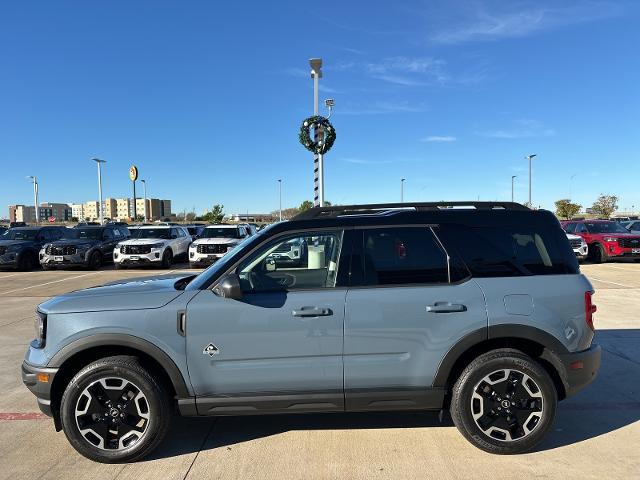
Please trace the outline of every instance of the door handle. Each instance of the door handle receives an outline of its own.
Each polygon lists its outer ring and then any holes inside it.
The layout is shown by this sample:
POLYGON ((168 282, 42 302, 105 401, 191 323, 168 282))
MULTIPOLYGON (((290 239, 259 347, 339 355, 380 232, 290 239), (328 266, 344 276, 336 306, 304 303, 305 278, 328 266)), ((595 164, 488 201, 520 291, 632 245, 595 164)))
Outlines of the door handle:
POLYGON ((448 313, 463 312, 467 310, 466 306, 462 304, 453 304, 449 302, 436 302, 435 304, 426 306, 426 311, 432 313, 448 313))
POLYGON ((312 307, 308 307, 304 306, 297 310, 292 310, 292 315, 296 317, 309 317, 328 316, 333 315, 333 311, 328 308, 312 307))

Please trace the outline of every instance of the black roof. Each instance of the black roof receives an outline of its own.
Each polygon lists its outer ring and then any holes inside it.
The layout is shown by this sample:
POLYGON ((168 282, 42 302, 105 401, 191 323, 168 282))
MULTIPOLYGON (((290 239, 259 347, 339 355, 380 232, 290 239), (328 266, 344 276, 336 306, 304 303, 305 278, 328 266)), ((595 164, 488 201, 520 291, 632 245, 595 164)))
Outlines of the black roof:
POLYGON ((507 202, 432 202, 430 203, 403 203, 337 206, 312 208, 294 217, 289 221, 275 224, 271 231, 281 231, 338 226, 361 226, 374 225, 379 226, 405 224, 456 224, 474 226, 494 226, 523 223, 534 224, 551 222, 559 226, 558 220, 551 212, 544 210, 532 210, 520 204, 507 202))

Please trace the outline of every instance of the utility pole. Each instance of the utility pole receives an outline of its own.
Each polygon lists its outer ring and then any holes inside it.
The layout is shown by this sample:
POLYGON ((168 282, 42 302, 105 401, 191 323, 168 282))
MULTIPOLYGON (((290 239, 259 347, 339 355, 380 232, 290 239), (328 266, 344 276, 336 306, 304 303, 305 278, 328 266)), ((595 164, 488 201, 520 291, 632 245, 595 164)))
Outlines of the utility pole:
MULTIPOLYGON (((323 155, 321 154, 314 153, 314 207, 319 206, 324 206, 324 182, 323 159, 323 155)), ((308 61, 311 67, 311 76, 313 80, 314 94, 314 105, 313 103, 314 116, 317 116, 319 111, 318 103, 319 93, 319 78, 322 78, 322 73, 321 69, 322 65, 322 58, 313 58, 308 61)), ((316 143, 323 137, 323 133, 320 128, 316 128, 314 132, 314 140, 316 143)))
POLYGON ((514 181, 517 177, 516 175, 512 175, 511 180, 511 202, 514 202, 514 181))
POLYGON ((28 176, 27 178, 31 179, 33 184, 34 192, 34 206, 35 218, 36 224, 39 224, 39 205, 38 201, 39 191, 39 187, 38 182, 36 176, 28 176))
POLYGON ((401 182, 400 203, 404 203, 404 183, 406 180, 405 178, 401 178, 401 182))
POLYGON ((282 179, 278 179, 279 189, 279 221, 282 221, 282 179))
POLYGON ((533 208, 532 201, 532 159, 536 157, 538 155, 534 154, 527 155, 524 159, 528 159, 529 165, 529 208, 533 208))
POLYGON ((103 225, 104 223, 104 215, 102 187, 101 170, 101 165, 107 161, 96 158, 91 159, 96 162, 98 167, 98 178, 99 200, 99 216, 100 224, 103 225))

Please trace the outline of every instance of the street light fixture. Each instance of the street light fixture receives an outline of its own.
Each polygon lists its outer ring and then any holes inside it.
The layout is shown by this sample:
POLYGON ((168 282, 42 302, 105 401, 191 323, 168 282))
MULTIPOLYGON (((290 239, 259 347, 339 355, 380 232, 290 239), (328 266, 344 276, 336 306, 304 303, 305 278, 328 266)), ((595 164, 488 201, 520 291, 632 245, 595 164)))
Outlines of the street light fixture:
POLYGON ((514 181, 517 177, 516 175, 512 175, 511 180, 511 201, 514 202, 514 181))
POLYGON ((146 180, 142 178, 141 182, 143 185, 144 206, 144 221, 145 223, 148 221, 147 218, 147 203, 146 184, 146 180))
POLYGON ((527 159, 529 163, 529 198, 528 205, 529 203, 529 208, 532 208, 532 168, 531 163, 532 159, 536 157, 538 155, 536 154, 531 154, 525 157, 525 159, 527 159))
POLYGON ((34 204, 35 216, 36 224, 39 224, 39 207, 38 200, 39 188, 37 178, 34 176, 29 176, 25 178, 31 179, 33 184, 34 190, 34 204))
POLYGON ((279 189, 279 221, 282 221, 282 179, 278 179, 279 189))
POLYGON ((401 196, 400 203, 404 203, 404 183, 406 180, 405 178, 401 178, 401 196))
POLYGON ((93 161, 97 163, 98 171, 98 178, 99 200, 99 214, 100 224, 103 225, 104 223, 104 212, 103 201, 102 186, 101 169, 101 165, 107 161, 96 158, 92 158, 93 161))

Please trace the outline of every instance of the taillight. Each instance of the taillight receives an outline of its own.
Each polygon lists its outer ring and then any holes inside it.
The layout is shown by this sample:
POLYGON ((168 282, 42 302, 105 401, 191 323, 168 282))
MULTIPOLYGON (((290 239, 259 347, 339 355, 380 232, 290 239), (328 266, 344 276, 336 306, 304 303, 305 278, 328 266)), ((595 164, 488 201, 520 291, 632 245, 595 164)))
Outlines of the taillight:
POLYGON ((584 296, 585 300, 585 316, 586 314, 585 320, 588 326, 591 330, 595 330, 593 322, 593 314, 597 311, 597 307, 592 303, 592 299, 593 291, 587 291, 584 296))

